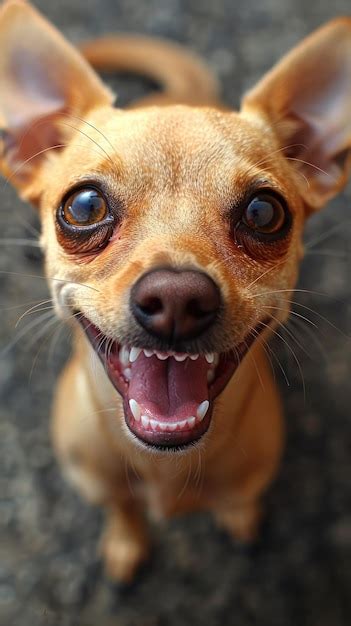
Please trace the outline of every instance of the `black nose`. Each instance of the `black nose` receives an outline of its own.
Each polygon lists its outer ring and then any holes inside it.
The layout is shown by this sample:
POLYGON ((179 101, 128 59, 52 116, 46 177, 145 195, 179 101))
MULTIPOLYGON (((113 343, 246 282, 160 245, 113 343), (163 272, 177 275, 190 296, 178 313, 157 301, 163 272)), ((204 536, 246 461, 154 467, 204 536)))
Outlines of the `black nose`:
POLYGON ((189 339, 197 337, 210 327, 216 319, 221 303, 219 289, 212 279, 206 274, 202 272, 189 270, 179 271, 171 269, 158 269, 143 275, 134 286, 131 293, 131 307, 133 315, 140 325, 151 334, 166 340, 189 339))

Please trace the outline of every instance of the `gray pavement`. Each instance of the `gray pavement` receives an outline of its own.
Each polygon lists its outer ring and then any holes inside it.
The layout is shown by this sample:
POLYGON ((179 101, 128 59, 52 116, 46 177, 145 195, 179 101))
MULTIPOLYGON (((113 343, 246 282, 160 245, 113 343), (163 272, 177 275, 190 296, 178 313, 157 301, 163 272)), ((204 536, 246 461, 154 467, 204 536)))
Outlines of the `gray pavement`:
MULTIPOLYGON (((69 332, 53 325, 43 337, 37 337, 33 329, 20 339, 23 324, 15 330, 15 321, 25 309, 25 304, 48 296, 44 280, 27 275, 42 275, 41 259, 36 247, 0 244, 0 348, 9 347, 0 360, 0 622, 5 626, 197 626, 235 625, 240 626, 346 626, 351 623, 351 433, 350 399, 351 350, 345 334, 351 334, 351 221, 349 189, 309 223, 306 235, 307 254, 301 270, 300 288, 326 294, 298 293, 295 300, 317 312, 306 311, 318 328, 294 320, 287 328, 298 337, 299 347, 286 331, 285 337, 300 362, 306 390, 305 402, 300 372, 292 353, 277 342, 274 347, 286 368, 290 386, 277 371, 285 404, 288 438, 280 475, 267 496, 267 516, 259 542, 248 549, 230 542, 205 514, 177 520, 154 530, 154 553, 150 562, 130 589, 110 585, 103 577, 95 552, 101 520, 100 513, 84 504, 63 481, 51 451, 48 429, 50 401, 55 378, 69 351, 69 332)), ((134 31, 166 36, 191 46, 207 59, 222 80, 225 101, 236 108, 241 94, 289 47, 325 20, 351 11, 350 0, 309 2, 286 0, 202 0, 74 0, 41 0, 35 3, 74 41, 108 31, 134 31)), ((38 224, 34 211, 20 203, 9 186, 1 183, 0 238, 30 238, 38 224)), ((141 80, 126 78, 115 81, 123 103, 148 87, 141 80)))

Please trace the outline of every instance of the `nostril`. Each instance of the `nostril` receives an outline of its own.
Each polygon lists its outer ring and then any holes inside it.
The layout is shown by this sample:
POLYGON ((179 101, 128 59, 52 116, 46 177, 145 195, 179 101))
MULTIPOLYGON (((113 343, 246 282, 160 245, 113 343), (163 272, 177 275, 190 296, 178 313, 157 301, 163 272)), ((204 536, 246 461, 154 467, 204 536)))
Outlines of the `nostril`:
POLYGON ((187 303, 186 310, 187 314, 196 319, 202 319, 207 317, 213 315, 213 311, 206 309, 203 302, 202 302, 197 299, 192 299, 187 303))
POLYGON ((152 297, 151 295, 151 297, 144 299, 143 302, 139 302, 138 305, 140 311, 146 315, 154 315, 163 311, 163 304, 161 299, 157 297, 152 297))

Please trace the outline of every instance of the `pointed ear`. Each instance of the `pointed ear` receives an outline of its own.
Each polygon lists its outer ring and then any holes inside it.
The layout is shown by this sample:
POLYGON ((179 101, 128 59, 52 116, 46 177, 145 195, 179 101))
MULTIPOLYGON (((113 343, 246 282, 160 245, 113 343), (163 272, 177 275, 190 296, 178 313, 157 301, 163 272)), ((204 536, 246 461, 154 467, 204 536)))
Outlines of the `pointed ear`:
POLYGON ((351 18, 342 18, 331 21, 311 35, 282 59, 243 99, 243 110, 261 114, 270 124, 278 136, 281 145, 292 167, 298 168, 308 182, 301 191, 310 210, 319 208, 345 185, 351 164, 350 156, 351 144, 351 18))
POLYGON ((56 29, 52 26, 32 7, 22 0, 8 0, 0 10, 0 170, 26 195, 26 190, 33 181, 43 161, 46 151, 52 146, 57 146, 67 141, 67 130, 62 123, 64 114, 71 114, 81 116, 91 109, 99 106, 112 104, 113 96, 78 51, 65 40, 56 29))

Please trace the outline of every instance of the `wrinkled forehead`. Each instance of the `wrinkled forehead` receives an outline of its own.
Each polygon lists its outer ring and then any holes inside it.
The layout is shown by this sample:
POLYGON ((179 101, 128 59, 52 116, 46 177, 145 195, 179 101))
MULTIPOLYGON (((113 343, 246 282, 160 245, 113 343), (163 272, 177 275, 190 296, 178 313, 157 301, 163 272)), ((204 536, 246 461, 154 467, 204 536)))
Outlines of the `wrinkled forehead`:
POLYGON ((125 182, 159 190, 169 188, 173 191, 201 185, 196 191, 205 190, 208 183, 214 189, 229 185, 232 178, 250 170, 275 147, 272 143, 272 136, 257 121, 248 119, 236 113, 182 106, 154 107, 132 111, 101 109, 94 112, 83 121, 68 120, 69 128, 74 127, 71 144, 65 152, 60 164, 68 179, 98 173, 107 174, 125 182))

